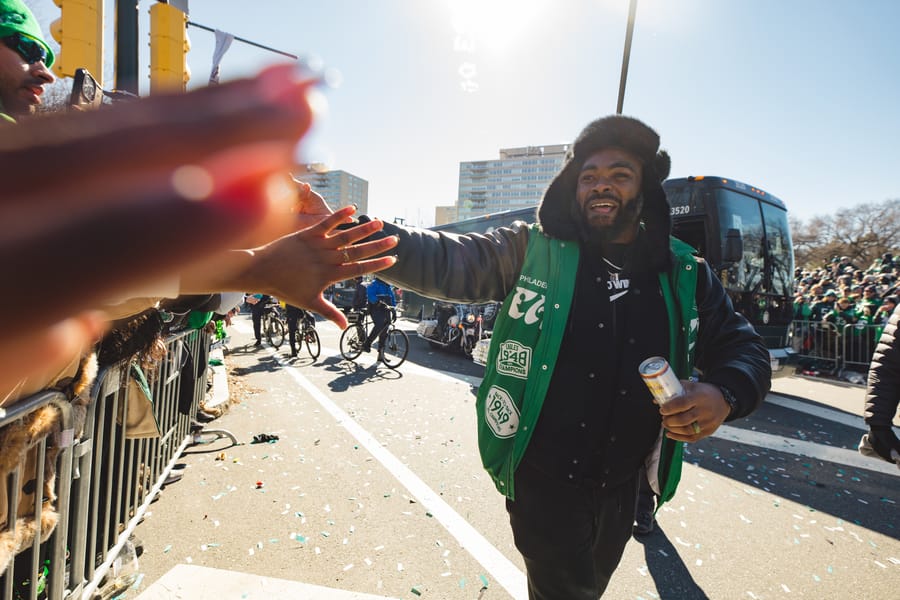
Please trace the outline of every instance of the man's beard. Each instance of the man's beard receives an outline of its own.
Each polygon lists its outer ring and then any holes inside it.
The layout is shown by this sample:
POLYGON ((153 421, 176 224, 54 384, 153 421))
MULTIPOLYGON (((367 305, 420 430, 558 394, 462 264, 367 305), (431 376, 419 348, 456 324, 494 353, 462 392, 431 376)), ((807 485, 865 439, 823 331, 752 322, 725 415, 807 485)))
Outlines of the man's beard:
POLYGON ((623 234, 637 228, 643 204, 643 198, 640 194, 626 202, 619 202, 617 198, 610 194, 592 194, 585 203, 581 213, 580 225, 585 241, 593 243, 607 243, 617 239, 623 234), (617 202, 619 209, 612 222, 608 224, 592 223, 589 217, 589 207, 592 202, 600 199, 609 199, 617 202))

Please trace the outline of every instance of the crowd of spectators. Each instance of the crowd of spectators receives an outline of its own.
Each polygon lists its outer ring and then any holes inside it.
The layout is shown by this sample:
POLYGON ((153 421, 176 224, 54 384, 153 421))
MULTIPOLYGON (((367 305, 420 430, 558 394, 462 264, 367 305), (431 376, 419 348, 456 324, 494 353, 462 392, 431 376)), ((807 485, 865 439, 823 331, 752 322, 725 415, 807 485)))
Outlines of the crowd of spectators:
POLYGON ((795 294, 793 308, 795 347, 802 355, 813 357, 804 364, 808 373, 819 375, 822 368, 836 372, 849 368, 861 378, 884 328, 898 303, 900 296, 900 257, 895 259, 893 253, 885 253, 864 268, 857 265, 847 256, 833 257, 829 263, 817 269, 795 269, 795 294))
POLYGON ((873 325, 884 325, 900 299, 900 256, 895 260, 892 253, 885 253, 865 269, 855 265, 848 256, 833 257, 829 264, 814 270, 795 269, 794 320, 801 321, 829 322, 839 326, 861 323, 873 325))

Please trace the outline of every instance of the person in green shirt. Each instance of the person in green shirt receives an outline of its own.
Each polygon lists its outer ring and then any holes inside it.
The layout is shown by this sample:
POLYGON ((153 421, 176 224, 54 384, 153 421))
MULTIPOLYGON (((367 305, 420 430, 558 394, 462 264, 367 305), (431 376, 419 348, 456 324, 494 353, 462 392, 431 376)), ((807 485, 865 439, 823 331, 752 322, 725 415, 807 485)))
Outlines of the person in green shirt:
POLYGON ((40 104, 45 85, 53 83, 55 79, 49 69, 55 58, 52 50, 42 37, 40 27, 31 11, 21 0, 0 0, 0 73, 0 122, 15 122, 16 118, 31 115, 40 104))

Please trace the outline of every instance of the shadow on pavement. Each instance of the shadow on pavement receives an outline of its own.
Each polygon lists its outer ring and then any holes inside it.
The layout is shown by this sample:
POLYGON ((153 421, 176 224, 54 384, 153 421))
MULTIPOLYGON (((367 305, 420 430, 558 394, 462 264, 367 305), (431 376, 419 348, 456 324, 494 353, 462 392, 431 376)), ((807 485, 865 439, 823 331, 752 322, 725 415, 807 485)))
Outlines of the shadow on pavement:
POLYGON ((316 366, 338 374, 328 384, 330 390, 336 392, 342 392, 370 381, 377 380, 395 380, 403 377, 401 365, 400 370, 392 370, 379 362, 367 366, 363 366, 351 361, 346 360, 341 357, 333 356, 319 362, 316 366))
POLYGON ((747 487, 749 493, 767 493, 807 506, 809 510, 833 516, 837 520, 842 520, 891 537, 896 537, 899 525, 896 507, 897 490, 895 477, 813 458, 793 455, 761 447, 750 447, 720 439, 708 438, 685 450, 684 460, 703 469, 740 482, 747 487))
POLYGON ((656 527, 650 534, 639 537, 634 537, 634 541, 644 546, 645 558, 649 573, 653 579, 658 593, 661 600, 708 600, 708 596, 695 582, 688 568, 682 561, 678 552, 658 523, 656 527))

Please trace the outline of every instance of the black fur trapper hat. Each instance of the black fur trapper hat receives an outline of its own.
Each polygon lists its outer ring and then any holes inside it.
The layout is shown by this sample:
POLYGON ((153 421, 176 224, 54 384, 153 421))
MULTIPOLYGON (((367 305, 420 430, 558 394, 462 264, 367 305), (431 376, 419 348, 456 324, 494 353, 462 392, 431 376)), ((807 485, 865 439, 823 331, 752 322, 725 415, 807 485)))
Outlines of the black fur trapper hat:
POLYGON ((569 240, 582 240, 584 224, 575 196, 578 174, 586 158, 597 151, 611 147, 621 148, 634 154, 642 161, 642 178, 641 191, 644 203, 640 215, 644 225, 645 237, 651 245, 654 266, 661 269, 671 264, 668 250, 671 225, 670 209, 661 184, 669 175, 671 161, 667 152, 659 149, 660 139, 656 132, 638 119, 620 115, 611 115, 595 120, 586 126, 572 145, 562 169, 547 188, 538 211, 538 220, 545 232, 552 237, 569 240))

